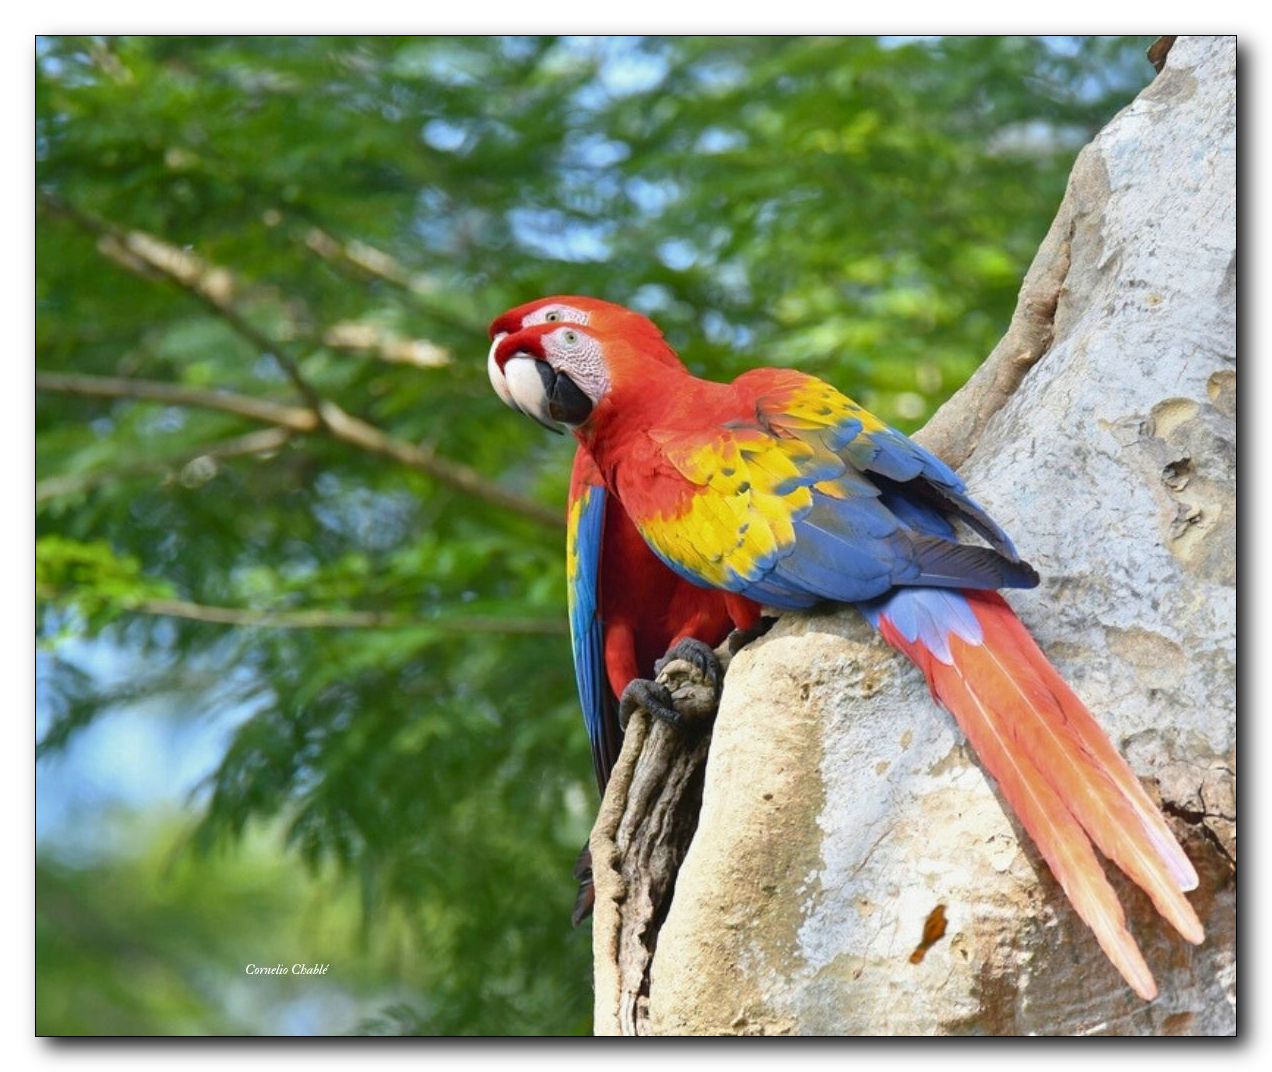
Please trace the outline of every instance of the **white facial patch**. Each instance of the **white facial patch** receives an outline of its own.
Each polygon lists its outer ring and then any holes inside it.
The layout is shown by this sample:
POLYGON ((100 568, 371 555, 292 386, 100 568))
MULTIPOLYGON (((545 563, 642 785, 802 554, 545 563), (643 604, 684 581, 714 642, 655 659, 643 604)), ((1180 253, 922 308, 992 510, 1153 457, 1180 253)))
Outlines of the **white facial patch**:
POLYGON ((523 328, 546 323, 559 322, 579 324, 587 324, 589 320, 589 314, 582 310, 564 304, 555 304, 538 308, 523 318, 522 323, 523 328))
POLYGON ((555 370, 566 374, 574 383, 595 405, 610 389, 610 378, 603 358, 602 347, 598 341, 584 332, 568 327, 563 327, 543 337, 544 351, 549 365, 555 370))

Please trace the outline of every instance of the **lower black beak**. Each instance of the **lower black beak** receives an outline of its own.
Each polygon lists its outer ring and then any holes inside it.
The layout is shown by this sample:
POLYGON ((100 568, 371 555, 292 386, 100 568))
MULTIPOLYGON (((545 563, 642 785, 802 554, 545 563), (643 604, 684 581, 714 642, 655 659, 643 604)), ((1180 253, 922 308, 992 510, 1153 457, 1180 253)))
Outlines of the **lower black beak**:
POLYGON ((575 426, 582 424, 589 416, 593 407, 592 401, 573 381, 566 373, 552 369, 544 360, 535 364, 543 385, 548 406, 548 411, 552 419, 568 425, 575 426))

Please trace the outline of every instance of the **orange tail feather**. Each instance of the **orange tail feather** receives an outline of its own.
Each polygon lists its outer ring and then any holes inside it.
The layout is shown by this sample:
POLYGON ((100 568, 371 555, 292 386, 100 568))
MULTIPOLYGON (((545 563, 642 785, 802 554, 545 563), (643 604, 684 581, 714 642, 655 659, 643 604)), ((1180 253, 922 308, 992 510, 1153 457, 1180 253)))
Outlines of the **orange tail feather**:
POLYGON ((1148 893, 1157 909, 1191 943, 1203 940, 1202 925, 1181 890, 1196 888, 1197 875, 1142 786, 1091 715, 1049 662, 1005 601, 994 593, 964 592, 984 635, 980 644, 968 642, 955 633, 949 637, 951 663, 940 661, 919 641, 909 642, 884 618, 879 625, 886 640, 910 656, 923 671, 937 699, 952 712, 986 768, 1028 832, 1082 919, 1092 928, 1102 948, 1135 991, 1149 1001, 1157 994, 1154 980, 1125 924, 1124 912, 1091 847, 1091 842, 1148 893))

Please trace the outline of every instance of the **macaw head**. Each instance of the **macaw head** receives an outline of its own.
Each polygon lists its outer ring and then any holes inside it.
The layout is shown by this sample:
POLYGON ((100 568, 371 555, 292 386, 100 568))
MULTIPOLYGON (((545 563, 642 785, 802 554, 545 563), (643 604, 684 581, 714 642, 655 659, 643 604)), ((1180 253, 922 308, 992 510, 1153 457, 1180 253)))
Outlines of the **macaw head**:
POLYGON ((582 296, 555 296, 520 305, 496 318, 490 326, 491 345, 488 355, 488 374, 493 388, 504 403, 555 432, 578 428, 588 421, 596 407, 609 398, 616 384, 631 376, 634 364, 649 360, 684 371, 684 367, 657 327, 647 317, 619 305, 582 296))

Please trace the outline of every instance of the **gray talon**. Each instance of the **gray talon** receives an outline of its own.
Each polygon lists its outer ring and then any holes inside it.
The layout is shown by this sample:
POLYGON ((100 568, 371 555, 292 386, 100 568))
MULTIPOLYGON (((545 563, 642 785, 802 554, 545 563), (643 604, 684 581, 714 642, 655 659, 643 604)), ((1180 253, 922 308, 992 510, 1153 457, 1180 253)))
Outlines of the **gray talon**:
POLYGON ((668 689, 660 683, 644 679, 635 679, 626 686, 620 699, 618 716, 620 727, 625 730, 634 710, 643 707, 652 717, 656 717, 678 727, 683 727, 685 723, 683 716, 675 709, 672 697, 668 689))

